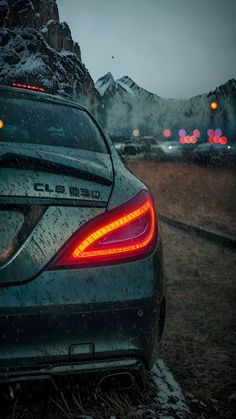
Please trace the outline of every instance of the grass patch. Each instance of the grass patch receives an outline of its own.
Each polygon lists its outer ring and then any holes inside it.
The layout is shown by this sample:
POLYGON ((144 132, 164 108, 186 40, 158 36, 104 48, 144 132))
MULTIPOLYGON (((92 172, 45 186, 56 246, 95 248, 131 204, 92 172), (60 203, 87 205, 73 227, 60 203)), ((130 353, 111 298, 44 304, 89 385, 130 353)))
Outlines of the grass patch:
POLYGON ((182 220, 193 222, 207 228, 212 228, 236 236, 236 218, 235 214, 236 196, 236 172, 235 168, 211 167, 192 165, 185 163, 173 163, 157 162, 145 160, 135 160, 128 163, 129 168, 148 185, 154 195, 158 210, 161 214, 182 220))
MULTIPOLYGON (((236 269, 236 254, 229 250, 198 238, 182 231, 163 224, 162 229, 165 274, 167 282, 167 319, 161 355, 186 392, 193 393, 195 397, 202 399, 217 399, 228 403, 232 394, 236 393, 236 376, 235 372, 236 358, 236 309, 235 305, 236 291, 235 273, 236 269)), ((235 199, 236 187, 236 174, 234 169, 228 168, 201 167, 179 163, 160 163, 144 161, 129 162, 130 169, 143 180, 152 190, 160 214, 171 216, 236 235, 235 199)))

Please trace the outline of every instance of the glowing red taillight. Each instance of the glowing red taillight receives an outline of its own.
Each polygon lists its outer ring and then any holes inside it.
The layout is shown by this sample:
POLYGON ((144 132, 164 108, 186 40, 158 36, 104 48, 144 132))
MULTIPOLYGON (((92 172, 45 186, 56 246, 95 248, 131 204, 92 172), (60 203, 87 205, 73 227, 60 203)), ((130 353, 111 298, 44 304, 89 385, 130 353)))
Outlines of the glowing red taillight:
POLYGON ((10 84, 14 87, 15 87, 31 90, 36 91, 45 92, 45 89, 44 88, 32 85, 17 83, 14 82, 10 84))
POLYGON ((50 268, 68 267, 91 266, 110 263, 116 263, 128 260, 142 258, 152 251, 157 241, 157 231, 155 211, 153 201, 149 192, 143 190, 131 200, 117 208, 106 213, 98 216, 87 223, 72 236, 61 250, 55 261, 51 264, 50 268))

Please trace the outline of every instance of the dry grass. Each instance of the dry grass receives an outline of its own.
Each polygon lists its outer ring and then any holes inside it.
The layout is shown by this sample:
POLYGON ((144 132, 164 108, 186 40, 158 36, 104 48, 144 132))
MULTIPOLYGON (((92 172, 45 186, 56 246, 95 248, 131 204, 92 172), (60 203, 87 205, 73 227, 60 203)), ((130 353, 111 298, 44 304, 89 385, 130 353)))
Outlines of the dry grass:
MULTIPOLYGON (((236 393, 236 376, 235 372, 236 358, 236 308, 235 304, 236 294, 236 255, 231 251, 220 247, 163 224, 163 237, 164 261, 168 292, 168 312, 162 352, 162 356, 184 389, 193 394, 196 398, 227 400, 232 393, 236 393)), ((159 163, 144 161, 139 161, 128 164, 130 168, 149 185, 152 190, 161 214, 192 221, 204 226, 235 234, 236 230, 235 210, 236 176, 235 170, 228 168, 211 168, 192 166, 184 164, 159 163)))
POLYGON ((175 374, 184 388, 198 397, 205 398, 225 399, 236 391, 236 378, 235 374, 236 356, 235 350, 236 344, 236 329, 235 325, 236 311, 235 301, 236 293, 235 275, 236 269, 236 254, 229 251, 171 228, 164 226, 163 235, 164 258, 168 289, 168 312, 165 336, 163 346, 162 356, 175 374))
POLYGON ((183 163, 172 163, 156 162, 145 160, 129 161, 129 168, 149 186, 152 191, 155 198, 158 210, 163 215, 176 217, 178 219, 190 221, 211 228, 226 232, 236 236, 236 216, 235 212, 236 202, 236 172, 235 168, 214 167, 205 167, 183 163))
POLYGON ((5 394, 1 394, 0 401, 0 418, 10 419, 17 419, 26 418, 33 419, 48 418, 52 419, 73 418, 86 418, 93 417, 97 419, 110 418, 112 417, 129 419, 142 418, 147 409, 147 406, 151 406, 156 394, 156 388, 149 373, 145 373, 143 387, 134 382, 133 388, 128 391, 116 389, 116 381, 113 386, 103 389, 98 385, 101 377, 95 374, 87 376, 80 376, 69 379, 63 378, 63 387, 59 385, 58 390, 53 389, 48 382, 32 384, 22 384, 16 391, 14 385, 10 388, 4 387, 5 394))

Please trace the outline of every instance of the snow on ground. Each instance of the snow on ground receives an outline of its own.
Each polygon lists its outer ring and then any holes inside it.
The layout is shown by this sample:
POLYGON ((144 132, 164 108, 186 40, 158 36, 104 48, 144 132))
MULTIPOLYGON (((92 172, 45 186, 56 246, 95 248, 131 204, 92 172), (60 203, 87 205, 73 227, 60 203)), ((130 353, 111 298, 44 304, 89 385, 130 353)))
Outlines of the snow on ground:
POLYGON ((154 413, 157 414, 160 419, 171 419, 177 416, 179 418, 185 418, 190 413, 188 408, 186 404, 184 395, 179 385, 174 378, 172 374, 168 368, 165 364, 163 360, 159 359, 152 370, 152 376, 157 388, 157 395, 155 399, 154 406, 154 413), (171 416, 173 412, 175 416, 171 416))
MULTIPOLYGON (((172 374, 168 368, 165 364, 163 360, 159 359, 156 363, 152 370, 152 374, 153 380, 156 386, 157 394, 154 401, 152 405, 148 408, 143 417, 150 419, 158 418, 159 419, 185 419, 189 418, 191 414, 186 404, 185 398, 181 388, 174 378, 172 374)), ((83 419, 96 419, 89 416, 84 416, 83 419)), ((114 416, 110 416, 110 419, 118 419, 114 416)))

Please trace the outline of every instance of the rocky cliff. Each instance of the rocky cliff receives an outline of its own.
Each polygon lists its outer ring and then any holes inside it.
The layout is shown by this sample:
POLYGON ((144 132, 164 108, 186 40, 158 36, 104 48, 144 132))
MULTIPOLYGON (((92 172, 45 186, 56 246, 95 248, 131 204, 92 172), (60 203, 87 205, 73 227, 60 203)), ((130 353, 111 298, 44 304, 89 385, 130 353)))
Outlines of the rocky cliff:
POLYGON ((58 8, 55 0, 0 0, 0 82, 4 83, 19 82, 30 83, 45 87, 47 91, 89 98, 90 102, 96 100, 97 93, 92 79, 81 59, 81 52, 78 43, 73 41, 69 26, 64 22, 60 23, 58 8))

